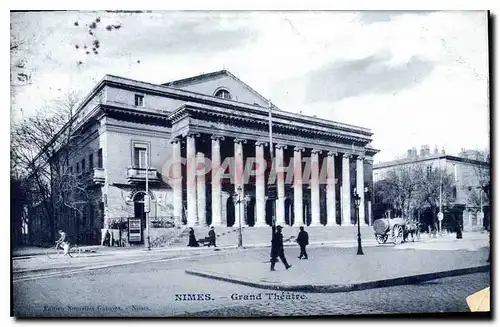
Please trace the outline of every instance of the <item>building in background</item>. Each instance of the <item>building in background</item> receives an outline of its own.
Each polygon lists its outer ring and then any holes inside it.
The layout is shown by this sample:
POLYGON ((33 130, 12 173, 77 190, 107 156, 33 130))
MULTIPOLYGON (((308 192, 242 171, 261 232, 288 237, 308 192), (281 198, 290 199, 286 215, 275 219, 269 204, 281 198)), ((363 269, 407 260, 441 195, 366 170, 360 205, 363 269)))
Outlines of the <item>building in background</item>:
MULTIPOLYGON (((490 164, 489 155, 482 151, 464 149, 457 155, 450 155, 445 153, 444 149, 438 150, 437 146, 433 152, 427 144, 421 147, 420 152, 414 147, 408 150, 405 158, 392 161, 378 163, 373 166, 373 177, 374 183, 385 180, 389 172, 405 167, 414 167, 418 165, 422 166, 424 171, 437 168, 442 169, 452 176, 452 192, 451 197, 453 200, 447 210, 461 211, 459 218, 462 222, 464 230, 469 230, 480 229, 484 227, 488 228, 490 215, 489 204, 490 172, 490 164)), ((380 218, 381 212, 377 212, 375 218, 380 218)))

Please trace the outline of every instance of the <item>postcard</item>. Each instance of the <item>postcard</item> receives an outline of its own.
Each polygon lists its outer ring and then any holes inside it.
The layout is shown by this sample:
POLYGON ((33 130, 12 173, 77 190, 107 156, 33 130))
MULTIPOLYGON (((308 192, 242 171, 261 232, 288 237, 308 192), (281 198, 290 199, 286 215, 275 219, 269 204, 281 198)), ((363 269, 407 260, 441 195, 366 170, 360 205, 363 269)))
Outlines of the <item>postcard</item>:
POLYGON ((460 313, 476 317, 489 317, 491 186, 490 178, 489 11, 115 11, 11 11, 11 140, 12 316, 20 318, 69 317, 248 317, 415 315, 460 313))

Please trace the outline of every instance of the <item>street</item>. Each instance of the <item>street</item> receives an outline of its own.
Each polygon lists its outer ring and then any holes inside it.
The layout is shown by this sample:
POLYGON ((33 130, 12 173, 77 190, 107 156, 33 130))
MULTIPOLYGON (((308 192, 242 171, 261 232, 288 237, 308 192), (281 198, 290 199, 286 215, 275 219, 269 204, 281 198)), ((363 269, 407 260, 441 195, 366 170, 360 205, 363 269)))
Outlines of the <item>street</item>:
MULTIPOLYGON (((268 316, 361 314, 435 312, 468 312, 465 297, 489 286, 490 273, 480 273, 439 279, 415 285, 397 286, 342 293, 308 293, 296 292, 284 293, 280 291, 261 289, 189 275, 185 274, 186 269, 217 263, 230 263, 236 265, 252 259, 263 263, 254 269, 268 270, 268 248, 240 250, 204 251, 182 256, 156 254, 152 257, 143 258, 144 262, 139 262, 137 255, 113 259, 113 264, 121 260, 121 265, 102 268, 102 256, 98 256, 100 265, 95 265, 93 257, 76 259, 81 263, 72 268, 61 264, 61 271, 54 275, 54 270, 26 272, 12 276, 15 316, 152 316, 268 316), (79 270, 69 274, 73 269, 79 270)), ((329 252, 327 248, 311 248, 310 258, 319 257, 329 252)), ((287 256, 293 265, 297 262, 294 251, 289 250, 287 256)), ((387 256, 396 249, 389 247, 379 247, 376 251, 387 251, 387 256)), ((338 264, 333 257, 332 264, 338 264)))

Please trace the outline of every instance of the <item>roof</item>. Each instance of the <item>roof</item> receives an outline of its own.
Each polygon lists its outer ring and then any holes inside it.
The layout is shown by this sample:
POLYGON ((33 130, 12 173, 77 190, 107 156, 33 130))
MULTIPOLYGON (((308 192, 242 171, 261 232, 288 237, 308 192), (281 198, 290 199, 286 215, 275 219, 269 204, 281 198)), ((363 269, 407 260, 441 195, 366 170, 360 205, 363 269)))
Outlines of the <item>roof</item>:
POLYGON ((415 163, 435 160, 440 159, 444 159, 452 161, 469 163, 479 165, 489 165, 489 163, 484 161, 477 160, 460 157, 446 154, 431 154, 426 156, 420 156, 412 158, 405 158, 391 161, 383 162, 378 163, 373 165, 373 169, 379 169, 392 167, 402 165, 415 163))
POLYGON ((211 72, 185 78, 168 82, 161 84, 161 85, 165 86, 169 86, 173 87, 178 86, 182 86, 188 84, 189 84, 194 81, 206 79, 213 77, 215 77, 221 75, 225 75, 229 74, 229 72, 225 70, 221 70, 219 71, 211 72))

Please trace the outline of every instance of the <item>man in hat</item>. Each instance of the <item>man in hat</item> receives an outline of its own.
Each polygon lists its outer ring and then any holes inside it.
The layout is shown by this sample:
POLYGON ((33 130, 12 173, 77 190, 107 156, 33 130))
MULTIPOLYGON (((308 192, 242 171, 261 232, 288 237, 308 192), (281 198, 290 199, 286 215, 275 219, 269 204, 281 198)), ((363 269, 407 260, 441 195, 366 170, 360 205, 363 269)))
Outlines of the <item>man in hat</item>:
POLYGON ((298 258, 301 259, 304 257, 304 259, 308 259, 308 256, 306 252, 306 247, 309 243, 308 242, 308 233, 305 231, 303 226, 301 226, 300 229, 300 231, 297 237, 296 242, 299 244, 300 248, 300 254, 298 258))
POLYGON ((283 242, 282 227, 277 225, 276 230, 276 231, 273 235, 272 239, 271 252, 271 265, 270 269, 271 271, 275 271, 274 267, 277 260, 278 256, 285 266, 286 269, 288 269, 292 266, 288 264, 284 254, 283 242))
POLYGON ((209 242, 208 246, 210 247, 212 244, 215 248, 216 246, 216 236, 213 225, 211 227, 208 233, 209 237, 209 242))

